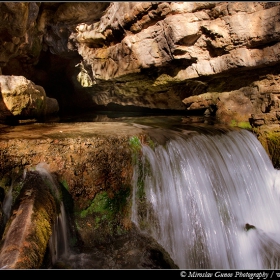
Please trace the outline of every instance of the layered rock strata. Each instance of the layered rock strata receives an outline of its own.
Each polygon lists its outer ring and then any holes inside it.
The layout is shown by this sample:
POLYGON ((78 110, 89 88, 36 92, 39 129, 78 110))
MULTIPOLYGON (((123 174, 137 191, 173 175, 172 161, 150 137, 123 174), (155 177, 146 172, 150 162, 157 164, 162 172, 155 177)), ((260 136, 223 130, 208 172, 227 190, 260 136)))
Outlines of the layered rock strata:
POLYGON ((138 3, 112 3, 100 21, 94 24, 81 24, 77 26, 77 30, 70 35, 71 39, 76 42, 77 49, 83 60, 80 65, 81 71, 78 78, 83 87, 91 87, 86 91, 92 93, 93 99, 96 103, 103 104, 114 102, 124 105, 131 104, 145 107, 166 109, 170 108, 178 110, 184 109, 191 110, 212 108, 217 108, 217 118, 227 124, 230 120, 241 121, 248 121, 252 118, 254 124, 279 122, 276 116, 279 114, 278 93, 273 90, 273 94, 269 96, 271 92, 266 85, 266 90, 262 89, 258 92, 254 92, 258 84, 268 84, 263 77, 267 75, 266 79, 273 79, 274 89, 278 87, 278 70, 273 77, 271 67, 277 66, 279 59, 279 42, 278 21, 280 10, 279 4, 254 2, 246 3, 211 3, 193 3, 187 2, 175 3, 164 3, 142 2, 138 3), (111 88, 97 94, 93 93, 98 84, 105 84, 111 88), (242 110, 240 116, 236 116, 235 109, 231 109, 232 105, 242 110), (208 101, 203 105, 201 101, 207 96, 214 96, 208 101), (254 81, 250 77, 247 81, 242 76, 249 77, 253 71, 254 81), (212 91, 218 88, 219 96, 216 100, 217 93, 212 91), (235 77, 240 75, 240 81, 235 77))
POLYGON ((3 24, 0 30, 0 38, 2 45, 0 52, 0 66, 4 75, 20 75, 45 88, 47 96, 57 99, 60 110, 68 107, 74 110, 85 108, 94 110, 97 106, 108 106, 112 104, 135 106, 158 109, 189 110, 201 109, 218 117, 221 122, 236 121, 251 121, 252 125, 278 123, 279 106, 277 104, 277 93, 279 69, 279 21, 280 7, 278 2, 151 2, 40 3, 23 2, 9 3, 3 2, 1 5, 0 20, 3 24), (255 85, 273 77, 274 83, 273 95, 269 97, 263 90, 248 98, 248 91, 255 91, 255 85), (203 105, 201 101, 207 96, 216 96, 218 91, 219 97, 203 105), (238 119, 232 106, 242 106, 241 115, 238 119), (13 25, 5 24, 13 18, 13 25))

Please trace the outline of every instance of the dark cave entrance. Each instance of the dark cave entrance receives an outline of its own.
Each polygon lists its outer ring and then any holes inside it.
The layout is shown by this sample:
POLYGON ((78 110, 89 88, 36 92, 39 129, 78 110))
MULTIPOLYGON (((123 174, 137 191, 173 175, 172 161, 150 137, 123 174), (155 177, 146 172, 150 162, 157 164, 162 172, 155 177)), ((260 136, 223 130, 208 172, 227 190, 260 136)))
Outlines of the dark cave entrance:
POLYGON ((76 91, 72 80, 74 75, 78 73, 78 69, 75 69, 75 65, 81 61, 81 57, 78 55, 70 58, 66 58, 53 54, 49 51, 42 51, 38 63, 35 67, 35 74, 33 79, 34 83, 42 86, 45 90, 46 94, 48 97, 57 99, 60 109, 60 113, 67 111, 71 108, 75 107, 75 100, 74 102, 75 91, 76 91))
MULTIPOLYGON (((106 105, 97 105, 92 98, 92 93, 88 89, 81 86, 77 80, 80 69, 77 65, 83 60, 79 54, 74 52, 68 56, 64 56, 53 54, 49 49, 46 51, 42 50, 38 59, 32 63, 28 63, 25 59, 18 57, 11 60, 3 69, 3 75, 17 75, 25 77, 34 83, 43 87, 48 97, 58 100, 59 108, 58 116, 61 121, 65 120, 67 121, 71 120, 75 121, 77 119, 86 121, 92 119, 94 115, 106 115, 110 118, 114 118, 130 116, 151 116, 191 115, 189 116, 197 115, 202 116, 205 110, 185 111, 187 110, 157 109, 153 109, 146 107, 142 107, 130 105, 121 105, 111 102, 106 105)), ((103 86, 107 87, 102 83, 96 86, 96 92, 104 90, 103 86)))

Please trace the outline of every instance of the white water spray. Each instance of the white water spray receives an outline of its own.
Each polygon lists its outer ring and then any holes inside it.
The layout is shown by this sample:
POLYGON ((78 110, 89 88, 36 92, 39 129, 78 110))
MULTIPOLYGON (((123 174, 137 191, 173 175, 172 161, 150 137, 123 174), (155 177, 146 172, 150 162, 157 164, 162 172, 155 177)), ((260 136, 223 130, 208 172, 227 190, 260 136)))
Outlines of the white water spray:
POLYGON ((2 209, 4 216, 3 223, 6 224, 11 214, 11 210, 13 197, 12 196, 13 184, 11 184, 11 185, 8 192, 6 194, 3 203, 2 209))
POLYGON ((52 233, 51 237, 49 241, 49 246, 52 260, 52 264, 54 264, 61 258, 68 258, 70 252, 68 232, 69 228, 67 222, 67 218, 63 201, 60 198, 59 188, 57 184, 49 170, 49 166, 43 162, 38 164, 34 169, 39 172, 44 179, 48 181, 48 184, 55 196, 60 201, 60 212, 56 218, 56 220, 53 226, 52 233))
POLYGON ((280 201, 279 197, 280 183, 279 171, 275 170, 268 156, 260 143, 252 133, 246 130, 230 131, 224 134, 218 133, 214 135, 204 134, 182 135, 168 141, 164 146, 160 145, 154 148, 143 144, 141 162, 135 169, 133 181, 134 186, 132 216, 133 222, 144 232, 150 235, 162 245, 181 269, 278 269, 280 264, 280 201), (145 200, 138 197, 143 190, 145 194, 145 200))

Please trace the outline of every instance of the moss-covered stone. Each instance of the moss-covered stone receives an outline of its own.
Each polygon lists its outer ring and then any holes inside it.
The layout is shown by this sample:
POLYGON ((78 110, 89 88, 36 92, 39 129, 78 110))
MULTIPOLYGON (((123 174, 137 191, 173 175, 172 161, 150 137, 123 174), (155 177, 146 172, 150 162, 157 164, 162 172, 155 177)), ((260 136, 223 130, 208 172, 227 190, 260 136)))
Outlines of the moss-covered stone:
POLYGON ((128 230, 130 226, 130 221, 128 224, 128 218, 130 214, 130 202, 129 198, 130 194, 130 186, 124 186, 118 190, 114 192, 110 191, 102 191, 98 193, 92 201, 89 207, 80 212, 75 215, 77 229, 80 233, 84 242, 88 245, 105 241, 116 235, 120 235, 121 234, 128 230))
POLYGON ((278 125, 270 125, 268 126, 261 126, 261 128, 254 128, 253 130, 256 135, 269 156, 271 160, 274 167, 278 169, 280 169, 280 129, 278 125))
POLYGON ((252 127, 249 121, 245 121, 237 122, 236 120, 232 120, 230 124, 230 126, 237 127, 245 129, 252 130, 252 127))
POLYGON ((0 180, 0 187, 2 187, 4 191, 4 195, 7 195, 11 188, 12 194, 12 204, 15 202, 20 192, 22 187, 22 183, 24 170, 19 168, 20 167, 17 167, 6 173, 0 180))
POLYGON ((269 132, 266 139, 268 152, 271 158, 273 164, 275 168, 280 168, 280 132, 269 132))
POLYGON ((24 181, 24 184, 16 201, 12 208, 12 215, 6 225, 2 241, 0 255, 0 266, 7 266, 8 268, 21 269, 30 269, 39 268, 42 264, 47 247, 49 239, 51 235, 51 230, 57 210, 55 200, 44 180, 35 172, 28 172, 24 181))

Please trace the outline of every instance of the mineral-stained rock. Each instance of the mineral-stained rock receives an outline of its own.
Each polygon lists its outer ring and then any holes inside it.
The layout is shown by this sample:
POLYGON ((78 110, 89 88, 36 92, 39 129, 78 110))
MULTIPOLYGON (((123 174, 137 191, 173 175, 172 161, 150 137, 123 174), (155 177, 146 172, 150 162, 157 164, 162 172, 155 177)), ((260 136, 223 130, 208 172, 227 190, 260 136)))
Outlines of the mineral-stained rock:
POLYGON ((142 130, 133 126, 114 122, 108 123, 88 122, 90 123, 81 123, 77 126, 70 124, 27 124, 23 126, 16 126, 13 130, 8 129, 5 133, 1 133, 0 148, 0 167, 1 175, 10 172, 15 166, 24 167, 29 170, 41 162, 45 162, 50 165, 50 172, 55 172, 68 182, 69 191, 74 200, 77 200, 77 209, 83 209, 88 207, 91 200, 101 190, 111 189, 112 191, 116 190, 121 186, 129 185, 132 167, 131 162, 131 153, 128 138, 135 134, 138 135, 142 130), (8 141, 12 138, 12 142, 8 141))
MULTIPOLYGON (((245 121, 256 127, 272 124, 279 124, 280 113, 279 98, 280 25, 278 19, 280 15, 280 2, 274 2, 106 2, 75 2, 71 3, 49 2, 38 3, 20 2, 11 3, 3 2, 0 6, 0 68, 4 77, 15 75, 24 77, 35 83, 28 99, 26 94, 9 96, 2 91, 0 103, 0 120, 15 116, 19 118, 32 118, 45 113, 57 112, 58 108, 71 110, 80 109, 94 110, 99 106, 122 105, 157 109, 190 110, 205 109, 205 113, 210 111, 222 122, 245 121), (45 93, 39 86, 46 88, 45 93), (46 100, 40 103, 40 99, 46 100)), ((18 79, 10 77, 16 86, 18 79)))
POLYGON ((275 168, 280 169, 280 151, 279 147, 280 145, 279 141, 280 137, 280 131, 279 124, 266 125, 265 122, 261 124, 261 127, 256 125, 255 132, 259 140, 267 152, 272 161, 273 164, 275 168))
MULTIPOLYGON (((95 104, 106 105, 111 102, 123 105, 132 105, 152 108, 171 109, 179 110, 186 109, 190 110, 207 107, 207 103, 185 107, 181 103, 185 103, 184 98, 191 98, 198 93, 193 92, 196 83, 202 82, 206 84, 205 91, 199 93, 208 94, 207 85, 210 77, 224 77, 228 80, 232 79, 229 74, 242 76, 240 69, 244 72, 248 69, 247 76, 254 68, 254 75, 261 69, 266 69, 270 73, 268 67, 279 63, 279 33, 276 19, 280 12, 280 6, 276 4, 271 5, 255 2, 245 3, 170 3, 164 2, 159 4, 151 2, 141 3, 118 3, 113 1, 99 21, 93 24, 80 23, 69 37, 72 41, 76 42, 77 50, 83 59, 81 71, 77 76, 80 83, 95 104), (176 89, 180 89, 180 95, 176 89)), ((250 113, 256 113, 256 107, 248 102, 241 102, 245 107, 241 119, 248 121, 251 117, 250 113)), ((226 110, 231 111, 226 102, 218 102, 214 106, 223 106, 216 113, 226 110)), ((222 93, 239 89, 235 87, 230 89, 221 86, 219 91, 223 100, 222 93)), ((250 80, 247 84, 242 86, 250 86, 250 80)), ((240 107, 240 98, 237 103, 240 107)))
MULTIPOLYGON (((227 124, 249 122, 273 160, 275 166, 279 167, 279 154, 278 129, 280 122, 280 66, 280 2, 93 2, 75 2, 71 3, 55 2, 1 2, 0 7, 0 121, 15 118, 20 120, 38 118, 55 113, 60 109, 85 109, 94 110, 99 106, 119 105, 124 106, 130 105, 155 109, 192 110, 200 110, 213 115, 221 122, 227 124)), ((117 178, 108 173, 108 158, 112 165, 117 158, 122 161, 128 160, 128 154, 125 149, 117 156, 114 150, 107 154, 108 141, 100 137, 93 143, 86 138, 76 140, 74 144, 71 139, 61 140, 59 136, 65 131, 54 131, 52 137, 28 140, 32 141, 32 149, 28 151, 28 156, 24 155, 22 147, 28 146, 25 141, 15 140, 9 149, 9 154, 5 153, 8 138, 1 142, 1 168, 6 171, 15 165, 28 166, 36 164, 45 158, 53 163, 58 171, 63 173, 69 183, 69 190, 75 199, 78 208, 87 207, 100 188, 112 189, 122 181, 122 177, 117 178), (89 165, 99 165, 88 172, 75 162, 85 162, 89 165), (65 157, 64 151, 69 149, 73 151, 72 156, 65 157), (93 184, 92 174, 96 179, 93 184)), ((123 146, 124 138, 112 139, 119 147, 123 146)), ((32 137, 27 126, 23 126, 25 137, 32 137)), ((120 169, 120 174, 127 175, 125 167, 120 169)), ((114 123, 114 129, 119 129, 118 125, 114 123)))

